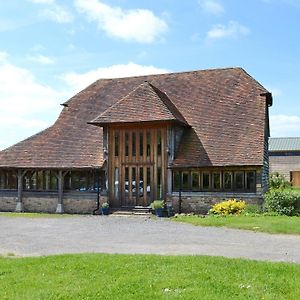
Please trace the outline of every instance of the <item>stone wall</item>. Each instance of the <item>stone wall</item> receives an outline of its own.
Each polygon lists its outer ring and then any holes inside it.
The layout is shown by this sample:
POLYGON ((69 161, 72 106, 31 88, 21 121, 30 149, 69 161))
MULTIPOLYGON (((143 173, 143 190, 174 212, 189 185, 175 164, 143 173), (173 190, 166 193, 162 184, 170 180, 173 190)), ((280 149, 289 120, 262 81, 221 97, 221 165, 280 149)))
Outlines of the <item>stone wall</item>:
POLYGON ((71 193, 67 194, 64 194, 63 201, 64 212, 66 213, 83 214, 91 214, 97 207, 97 194, 95 193, 71 193))
POLYGON ((2 192, 0 196, 0 211, 7 212, 15 211, 16 207, 17 199, 17 192, 10 193, 4 192, 2 192))
POLYGON ((57 194, 55 193, 27 192, 23 192, 22 198, 23 208, 25 212, 40 212, 55 213, 57 204, 57 194))
MULTIPOLYGON (((226 199, 230 199, 234 198, 238 200, 243 200, 250 204, 255 204, 262 205, 263 201, 261 194, 239 193, 240 194, 234 193, 182 193, 181 198, 182 199, 181 206, 181 213, 188 213, 192 212, 200 214, 206 214, 211 207, 216 203, 220 202, 226 199)), ((179 211, 179 193, 174 193, 167 197, 167 203, 171 203, 176 213, 179 211)))

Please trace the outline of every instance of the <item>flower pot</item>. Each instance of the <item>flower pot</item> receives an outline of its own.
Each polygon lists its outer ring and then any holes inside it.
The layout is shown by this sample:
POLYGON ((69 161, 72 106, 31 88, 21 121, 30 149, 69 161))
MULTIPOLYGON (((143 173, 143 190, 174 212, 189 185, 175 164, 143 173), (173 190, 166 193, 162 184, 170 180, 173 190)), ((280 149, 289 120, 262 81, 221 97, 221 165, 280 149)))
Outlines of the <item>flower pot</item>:
POLYGON ((101 208, 102 214, 103 215, 108 215, 109 213, 109 207, 105 207, 104 209, 103 207, 101 208))
POLYGON ((156 208, 155 211, 156 216, 159 217, 163 217, 163 208, 156 208))

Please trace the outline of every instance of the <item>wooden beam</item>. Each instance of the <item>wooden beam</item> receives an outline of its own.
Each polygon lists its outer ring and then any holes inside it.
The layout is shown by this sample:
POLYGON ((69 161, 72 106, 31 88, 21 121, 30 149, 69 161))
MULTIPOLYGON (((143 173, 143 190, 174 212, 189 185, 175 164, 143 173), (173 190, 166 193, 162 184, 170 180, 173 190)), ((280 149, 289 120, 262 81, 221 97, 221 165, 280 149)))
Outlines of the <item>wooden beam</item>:
POLYGON ((18 171, 18 177, 17 175, 18 181, 18 193, 16 207, 15 211, 18 212, 23 212, 24 210, 23 202, 22 200, 23 184, 23 180, 25 173, 26 175, 26 170, 24 171, 23 172, 20 168, 18 171))

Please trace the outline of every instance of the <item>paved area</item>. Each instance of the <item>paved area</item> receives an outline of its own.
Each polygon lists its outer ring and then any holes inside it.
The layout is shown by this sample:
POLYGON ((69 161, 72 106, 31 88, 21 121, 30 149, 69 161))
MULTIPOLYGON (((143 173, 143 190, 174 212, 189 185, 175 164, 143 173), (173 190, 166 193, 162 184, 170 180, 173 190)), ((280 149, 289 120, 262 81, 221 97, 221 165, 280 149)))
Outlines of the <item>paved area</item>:
POLYGON ((22 256, 34 256, 67 253, 101 252, 112 253, 168 254, 175 255, 185 254, 202 255, 213 255, 229 257, 239 257, 259 260, 282 261, 300 263, 300 237, 291 235, 272 235, 232 229, 207 227, 197 227, 187 224, 173 222, 167 219, 159 219, 146 217, 88 216, 83 216, 48 218, 8 217, 0 215, 0 254, 12 253, 22 256))

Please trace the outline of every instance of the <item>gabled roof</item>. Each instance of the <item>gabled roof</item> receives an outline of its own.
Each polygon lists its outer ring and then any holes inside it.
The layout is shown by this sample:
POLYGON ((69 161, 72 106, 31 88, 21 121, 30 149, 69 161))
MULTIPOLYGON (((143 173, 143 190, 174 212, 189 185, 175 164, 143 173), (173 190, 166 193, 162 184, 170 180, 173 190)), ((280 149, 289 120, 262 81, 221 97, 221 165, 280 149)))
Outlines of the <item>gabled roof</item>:
MULTIPOLYGON (((151 95, 151 103, 157 102, 164 117, 170 117, 182 121, 180 114, 190 126, 179 148, 174 161, 174 166, 192 166, 259 165, 263 165, 263 158, 265 131, 266 105, 268 91, 241 68, 229 68, 133 77, 114 79, 100 79, 67 101, 59 117, 53 126, 42 132, 0 152, 0 167, 49 168, 84 168, 101 167, 103 163, 103 155, 102 140, 103 132, 101 127, 87 124, 106 111, 113 110, 114 105, 146 81, 153 83, 152 88, 149 84, 145 87, 151 95), (162 95, 160 91, 166 93, 162 95)), ((153 111, 158 108, 153 107, 153 111)))
POLYGON ((124 97, 122 98, 89 123, 99 125, 118 123, 123 123, 163 121, 176 121, 187 125, 186 121, 182 115, 166 94, 147 81, 145 81, 124 97))
POLYGON ((300 151, 300 137, 286 137, 282 138, 270 138, 269 141, 269 151, 273 152, 278 151, 278 152, 283 151, 300 151))

